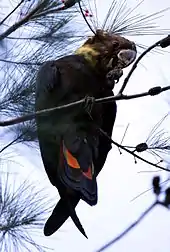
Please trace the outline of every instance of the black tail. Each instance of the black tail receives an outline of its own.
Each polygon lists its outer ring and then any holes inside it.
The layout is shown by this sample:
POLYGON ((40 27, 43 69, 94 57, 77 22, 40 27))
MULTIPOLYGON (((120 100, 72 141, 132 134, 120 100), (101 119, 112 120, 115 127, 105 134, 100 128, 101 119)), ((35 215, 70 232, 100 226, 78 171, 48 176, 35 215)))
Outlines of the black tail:
POLYGON ((82 234, 88 239, 88 238, 82 225, 76 213, 75 208, 75 206, 74 208, 69 200, 67 203, 67 205, 69 210, 68 211, 70 212, 70 216, 73 221, 75 225, 82 234))
POLYGON ((76 226, 81 233, 87 238, 87 236, 85 232, 75 211, 75 208, 79 201, 79 199, 74 197, 69 201, 67 201, 61 198, 54 209, 51 216, 49 218, 46 223, 44 227, 44 234, 45 236, 49 236, 51 235, 59 229, 68 218, 70 216, 76 226))

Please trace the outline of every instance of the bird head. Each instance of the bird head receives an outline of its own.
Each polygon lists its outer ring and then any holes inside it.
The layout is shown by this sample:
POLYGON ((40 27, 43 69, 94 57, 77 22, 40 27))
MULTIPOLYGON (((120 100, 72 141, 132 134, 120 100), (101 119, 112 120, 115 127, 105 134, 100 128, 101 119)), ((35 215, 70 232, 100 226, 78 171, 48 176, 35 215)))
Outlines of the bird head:
POLYGON ((131 64, 136 58, 137 52, 136 48, 135 43, 121 36, 112 33, 101 31, 103 30, 97 30, 95 35, 94 36, 89 38, 76 52, 76 54, 79 54, 84 56, 90 64, 94 67, 101 73, 105 74, 105 75, 110 72, 118 74, 117 75, 117 79, 119 80, 123 73, 123 68, 125 68, 131 64))

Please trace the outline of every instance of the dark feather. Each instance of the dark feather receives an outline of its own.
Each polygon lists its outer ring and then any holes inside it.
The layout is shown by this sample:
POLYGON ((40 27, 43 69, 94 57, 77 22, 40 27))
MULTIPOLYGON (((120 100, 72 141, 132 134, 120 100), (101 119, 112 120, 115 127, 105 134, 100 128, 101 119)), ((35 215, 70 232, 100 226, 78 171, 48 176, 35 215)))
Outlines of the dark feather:
MULTIPOLYGON (((85 104, 78 106, 69 108, 37 117, 37 127, 40 149, 45 169, 50 181, 58 190, 61 198, 45 225, 44 230, 44 235, 50 235, 59 229, 68 217, 70 216, 81 233, 87 237, 83 228, 75 212, 75 208, 80 199, 91 205, 97 204, 97 186, 96 177, 104 166, 108 153, 111 149, 111 145, 107 138, 100 134, 99 128, 101 128, 111 137, 116 114, 116 102, 108 103, 93 104, 90 112, 85 109, 85 104)), ((95 38, 90 39, 76 52, 80 55, 67 56, 55 61, 46 62, 40 69, 37 77, 36 104, 36 110, 45 109, 65 104, 79 100, 87 96, 96 98, 110 96, 114 94, 107 81, 106 74, 110 69, 107 65, 113 57, 118 57, 119 52, 132 51, 136 52, 136 48, 134 43, 117 35, 107 34, 99 30, 95 38)), ((114 64, 113 63, 111 68, 124 67, 121 62, 121 58, 117 58, 114 64)))

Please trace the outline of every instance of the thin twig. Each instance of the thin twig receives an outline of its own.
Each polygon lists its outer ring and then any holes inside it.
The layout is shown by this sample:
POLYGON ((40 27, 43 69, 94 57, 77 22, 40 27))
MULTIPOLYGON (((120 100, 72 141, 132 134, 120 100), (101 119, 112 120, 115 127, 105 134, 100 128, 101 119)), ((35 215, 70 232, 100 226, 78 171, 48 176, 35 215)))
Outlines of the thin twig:
MULTIPOLYGON (((29 114, 24 116, 19 117, 5 121, 0 121, 0 127, 8 126, 17 124, 23 122, 35 119, 35 117, 40 115, 52 112, 63 109, 66 109, 75 106, 79 105, 85 102, 85 99, 83 99, 67 104, 51 108, 38 111, 34 113, 29 114)), ((95 99, 94 100, 95 103, 102 103, 115 101, 124 100, 129 100, 131 99, 144 97, 150 95, 150 90, 147 92, 132 95, 128 95, 118 94, 118 95, 101 98, 95 99)), ((159 93, 163 92, 164 91, 170 90, 170 86, 168 86, 166 87, 160 88, 159 93)))
POLYGON ((82 104, 84 101, 84 99, 82 99, 76 102, 73 102, 65 105, 59 106, 53 108, 41 110, 34 113, 28 114, 24 116, 18 117, 15 118, 10 120, 4 121, 0 121, 0 127, 8 126, 18 124, 22 122, 23 122, 35 119, 35 117, 40 115, 56 111, 62 109, 69 108, 75 106, 79 104, 82 104))
POLYGON ((140 217, 127 228, 120 234, 112 240, 95 252, 101 252, 108 248, 109 247, 114 244, 121 239, 127 234, 142 221, 144 217, 150 213, 156 205, 161 204, 159 201, 154 202, 146 211, 145 209, 145 211, 140 217))
MULTIPOLYGON (((122 100, 127 100, 139 98, 147 96, 148 96, 152 95, 150 94, 150 90, 153 90, 151 89, 146 92, 130 95, 118 94, 114 96, 111 96, 97 99, 94 101, 98 103, 101 102, 108 102, 122 100)), ((168 86, 161 88, 160 86, 160 91, 159 93, 169 90, 170 90, 170 86, 168 86)))
POLYGON ((136 154, 132 151, 128 149, 120 144, 116 142, 110 137, 108 136, 106 132, 104 132, 100 127, 99 130, 104 136, 108 138, 110 142, 117 146, 117 147, 122 149, 132 155, 136 158, 148 164, 163 170, 170 172, 170 170, 168 169, 153 163, 143 158, 136 154))
MULTIPOLYGON (((73 12, 68 10, 67 12, 65 10, 68 8, 61 7, 57 7, 59 8, 44 11, 43 12, 39 14, 35 14, 34 17, 36 19, 49 14, 54 14, 58 12, 64 11, 65 14, 68 13, 69 14, 73 12)), ((76 10, 75 9, 74 13, 78 12, 76 10)))
POLYGON ((159 46, 159 45, 162 40, 161 40, 157 42, 152 45, 143 52, 137 59, 133 65, 127 76, 124 80, 123 84, 119 92, 119 94, 122 94, 130 78, 137 66, 141 59, 148 53, 153 49, 158 46, 159 46))
POLYGON ((44 63, 38 62, 23 62, 25 61, 21 62, 13 61, 10 60, 0 59, 0 62, 9 63, 9 64, 24 65, 35 65, 40 66, 44 63))
POLYGON ((96 33, 92 28, 88 21, 87 20, 87 19, 83 11, 79 0, 78 2, 79 8, 83 18, 85 21, 87 25, 94 35, 96 35, 96 33))
MULTIPOLYGON (((152 188, 154 187, 152 187, 148 189, 139 194, 130 200, 130 202, 136 201, 135 200, 143 195, 148 192, 154 189, 152 188)), ((160 185, 164 185, 163 184, 168 182, 170 179, 169 177, 168 179, 167 179, 162 182, 160 182, 160 185)), ((160 171, 159 170, 159 172, 160 172, 160 171)))
POLYGON ((22 19, 14 24, 10 27, 4 32, 1 34, 0 35, 0 41, 1 41, 16 30, 24 24, 28 22, 30 19, 39 9, 41 7, 45 4, 46 0, 42 1, 44 2, 39 2, 41 3, 36 6, 38 7, 36 7, 22 19))
POLYGON ((13 144, 17 142, 24 134, 25 133, 21 134, 13 140, 11 141, 0 150, 0 154, 1 153, 13 144))
POLYGON ((14 12, 20 7, 20 5, 26 0, 21 0, 19 4, 18 2, 18 5, 5 17, 0 23, 1 26, 14 12))

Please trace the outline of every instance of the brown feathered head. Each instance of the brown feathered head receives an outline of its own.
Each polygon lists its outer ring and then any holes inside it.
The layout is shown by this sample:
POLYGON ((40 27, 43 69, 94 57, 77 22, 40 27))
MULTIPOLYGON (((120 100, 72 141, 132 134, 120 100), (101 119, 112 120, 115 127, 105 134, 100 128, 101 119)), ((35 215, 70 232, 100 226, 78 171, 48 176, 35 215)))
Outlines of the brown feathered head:
POLYGON ((76 52, 77 54, 81 54, 82 55, 89 61, 91 65, 97 69, 98 71, 104 73, 105 75, 110 71, 114 72, 114 71, 118 73, 117 80, 121 77, 123 73, 122 69, 128 66, 135 60, 137 52, 136 47, 134 42, 130 41, 119 35, 114 34, 100 30, 97 30, 95 35, 87 40, 76 52))

